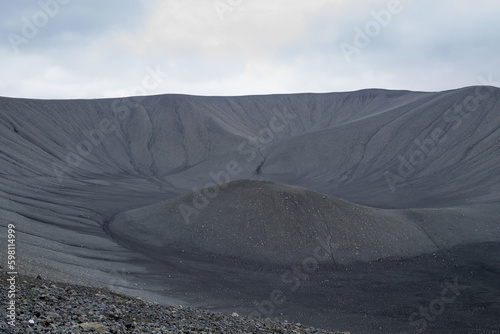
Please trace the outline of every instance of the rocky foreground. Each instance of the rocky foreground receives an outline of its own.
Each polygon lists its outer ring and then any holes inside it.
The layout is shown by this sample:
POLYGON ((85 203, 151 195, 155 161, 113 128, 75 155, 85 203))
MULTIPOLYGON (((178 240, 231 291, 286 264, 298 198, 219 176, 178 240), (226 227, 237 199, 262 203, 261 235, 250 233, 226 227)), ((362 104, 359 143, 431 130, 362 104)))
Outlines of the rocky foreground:
POLYGON ((9 313, 9 287, 8 276, 2 276, 1 287, 2 319, 0 326, 0 332, 5 333, 147 333, 155 334, 170 333, 338 333, 329 331, 303 327, 298 323, 290 323, 267 319, 249 319, 235 314, 231 316, 219 313, 190 308, 165 306, 147 301, 114 293, 107 290, 47 281, 41 278, 16 277, 15 312, 15 327, 8 323, 11 319, 6 317, 9 313))

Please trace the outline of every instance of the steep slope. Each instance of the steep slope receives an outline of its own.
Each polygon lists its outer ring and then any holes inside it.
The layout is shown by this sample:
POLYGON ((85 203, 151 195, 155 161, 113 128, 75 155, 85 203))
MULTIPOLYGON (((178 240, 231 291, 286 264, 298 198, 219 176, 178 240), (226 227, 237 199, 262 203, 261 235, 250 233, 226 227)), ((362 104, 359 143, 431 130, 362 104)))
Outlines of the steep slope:
POLYGON ((235 97, 231 98, 171 95, 124 99, 48 101, 0 98, 1 174, 13 177, 47 177, 46 182, 61 184, 64 180, 91 179, 97 175, 110 175, 145 180, 162 191, 173 191, 179 194, 203 187, 212 179, 208 173, 224 170, 228 162, 236 160, 243 170, 236 178, 263 177, 277 182, 297 185, 367 205, 394 208, 461 205, 467 202, 498 202, 500 143, 499 89, 487 87, 473 87, 442 93, 421 93, 372 90, 349 93, 235 97))
MULTIPOLYGON (((53 101, 0 98, 0 130, 2 134, 2 173, 10 175, 37 176, 55 176, 71 174, 72 178, 92 174, 130 174, 153 178, 169 175, 194 166, 207 160, 235 150, 242 139, 258 136, 274 124, 273 129, 281 129, 281 138, 293 136, 379 113, 428 95, 423 93, 379 91, 364 91, 354 93, 312 94, 236 97, 232 98, 173 95, 118 99, 53 101)), ((278 135, 268 141, 278 141, 278 135)))
POLYGON ((409 105, 377 115, 313 133, 294 137, 268 145, 265 160, 260 169, 262 177, 280 182, 298 185, 367 205, 389 208, 437 207, 466 205, 472 203, 498 203, 500 199, 500 96, 499 90, 469 88, 464 90, 449 92, 421 101, 419 105, 409 105))

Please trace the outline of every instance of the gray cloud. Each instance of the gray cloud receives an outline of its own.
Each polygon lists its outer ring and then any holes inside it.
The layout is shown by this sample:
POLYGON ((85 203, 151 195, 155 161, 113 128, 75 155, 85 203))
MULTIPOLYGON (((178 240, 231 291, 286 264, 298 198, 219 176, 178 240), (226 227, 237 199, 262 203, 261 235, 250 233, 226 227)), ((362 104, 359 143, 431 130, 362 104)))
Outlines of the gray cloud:
POLYGON ((417 1, 401 0, 402 11, 391 16, 390 22, 373 33, 365 47, 355 46, 356 27, 364 31, 375 19, 372 12, 386 11, 392 1, 372 0, 335 1, 319 0, 304 1, 264 0, 242 1, 221 14, 211 1, 193 0, 148 1, 42 0, 43 4, 61 1, 59 11, 30 38, 23 37, 22 26, 42 9, 39 2, 21 0, 0 4, 0 55, 3 61, 0 65, 0 95, 9 96, 51 98, 85 98, 130 95, 150 68, 160 67, 169 77, 150 94, 177 93, 212 95, 265 94, 272 93, 345 91, 372 87, 419 90, 441 90, 479 84, 478 77, 491 75, 500 81, 498 53, 500 47, 499 22, 496 16, 500 9, 500 3, 493 1, 472 2, 463 0, 417 1), (342 42, 359 49, 348 62, 341 49, 342 42), (11 47, 12 32, 28 41, 17 45, 17 52, 11 47))

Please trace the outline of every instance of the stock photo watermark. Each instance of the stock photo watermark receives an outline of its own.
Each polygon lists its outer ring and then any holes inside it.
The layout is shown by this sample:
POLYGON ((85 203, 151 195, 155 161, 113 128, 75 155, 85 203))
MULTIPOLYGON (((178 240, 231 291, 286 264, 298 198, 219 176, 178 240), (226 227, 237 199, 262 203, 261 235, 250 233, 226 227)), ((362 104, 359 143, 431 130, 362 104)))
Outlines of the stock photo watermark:
MULTIPOLYGON (((320 264, 330 259, 333 260, 334 258, 332 249, 338 248, 339 245, 331 242, 331 237, 329 236, 325 241, 320 238, 316 238, 319 245, 314 249, 312 256, 304 258, 300 265, 295 265, 284 272, 281 276, 281 282, 288 286, 289 293, 295 292, 300 288, 302 284, 310 278, 310 275, 317 271, 320 264)), ((270 318, 276 311, 278 307, 286 302, 287 298, 286 292, 280 289, 275 289, 269 294, 269 298, 261 301, 255 300, 253 303, 256 309, 254 312, 250 313, 248 317, 263 317, 270 318)))
MULTIPOLYGON (((69 174, 83 163, 84 159, 89 157, 104 141, 106 136, 113 133, 118 137, 119 131, 110 119, 105 117, 100 120, 97 128, 87 131, 82 132, 84 139, 79 142, 73 147, 67 146, 68 152, 64 158, 66 164, 56 163, 52 163, 53 172, 60 183, 64 181, 64 176, 69 174)), ((143 78, 141 84, 133 88, 132 93, 137 96, 122 98, 113 100, 111 107, 114 117, 120 121, 126 120, 130 115, 133 109, 140 109, 145 110, 141 103, 146 93, 159 87, 168 73, 162 72, 157 65, 155 70, 150 67, 145 68, 147 73, 143 78)))
POLYGON ((40 0, 38 3, 39 8, 31 17, 25 16, 21 19, 22 23, 22 26, 19 32, 11 32, 7 33, 7 37, 14 51, 19 53, 19 46, 27 44, 38 35, 39 31, 47 25, 49 21, 59 14, 62 6, 66 5, 72 1, 70 0, 40 0))
POLYGON ((372 10, 369 15, 374 19, 366 23, 362 29, 357 25, 354 29, 355 34, 351 43, 342 42, 339 46, 347 62, 352 62, 353 55, 358 55, 364 49, 376 38, 380 35, 384 28, 388 27, 391 23, 394 17, 402 12, 404 8, 400 0, 392 0, 387 3, 387 8, 378 11, 372 10))
POLYGON ((18 274, 16 270, 16 227, 13 223, 7 225, 7 264, 8 272, 6 272, 8 285, 7 291, 7 296, 8 300, 6 308, 7 323, 11 326, 15 327, 16 323, 16 279, 18 274))
POLYGON ((221 21, 224 21, 227 13, 231 13, 245 1, 243 0, 217 0, 213 2, 213 7, 221 21))
MULTIPOLYGON (((236 179, 239 174, 243 171, 239 162, 235 160, 231 160, 225 165, 225 169, 216 172, 210 171, 209 176, 214 182, 207 183, 203 188, 203 192, 199 189, 192 189, 195 193, 192 202, 192 206, 182 203, 178 205, 178 209, 182 216, 185 223, 189 225, 191 216, 199 214, 201 210, 207 207, 211 200, 215 199, 228 182, 236 179)), ((273 141, 279 134, 284 132, 290 120, 295 119, 297 115, 289 112, 285 107, 281 111, 276 108, 272 110, 273 115, 268 123, 268 126, 258 131, 257 135, 247 137, 247 141, 242 141, 238 146, 238 151, 241 155, 246 156, 246 161, 250 162, 254 160, 258 157, 259 149, 273 141)), ((260 173, 260 166, 258 166, 256 173, 260 173)))
POLYGON ((441 285, 442 289, 439 297, 429 302, 428 306, 421 306, 418 308, 418 312, 413 312, 408 319, 410 326, 412 326, 412 332, 408 332, 406 331, 399 334, 419 333, 420 334, 425 332, 428 328, 429 324, 437 320, 439 316, 445 312, 446 306, 454 303, 463 290, 467 289, 468 287, 459 284, 456 276, 453 281, 445 280, 441 285))
MULTIPOLYGON (((476 87, 474 93, 466 97, 459 103, 446 110, 442 117, 442 121, 450 126, 441 127, 437 126, 429 132, 425 138, 421 139, 416 138, 413 142, 414 147, 410 154, 398 155, 399 165, 392 170, 387 171, 383 174, 387 184, 392 192, 396 191, 398 185, 404 183, 406 179, 415 173, 418 169, 435 151, 438 146, 446 141, 450 132, 458 130, 462 125, 466 119, 470 118, 472 112, 477 111, 480 105, 491 97, 492 91, 490 87, 476 87)), ((481 82, 485 81, 482 77, 481 82)))

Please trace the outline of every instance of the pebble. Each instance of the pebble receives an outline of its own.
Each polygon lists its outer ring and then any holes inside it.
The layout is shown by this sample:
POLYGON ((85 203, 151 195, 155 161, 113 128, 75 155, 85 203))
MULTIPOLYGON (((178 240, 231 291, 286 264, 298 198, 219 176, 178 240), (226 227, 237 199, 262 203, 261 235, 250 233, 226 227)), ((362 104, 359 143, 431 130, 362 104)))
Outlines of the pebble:
MULTIPOLYGON (((5 321, 0 322, 0 333, 12 334, 39 333, 69 334, 74 333, 109 333, 113 334, 130 333, 140 334, 145 333, 235 333, 293 333, 340 334, 336 332, 305 327, 299 323, 281 322, 276 319, 268 319, 248 318, 241 316, 236 312, 229 315, 181 306, 174 307, 161 305, 140 299, 117 294, 105 290, 60 283, 47 282, 41 277, 35 279, 22 276, 17 280, 16 313, 16 326, 11 326, 5 321)), ((0 280, 0 290, 7 291, 7 280, 0 280)), ((0 294, 0 302, 3 306, 8 302, 6 294, 0 294)))

